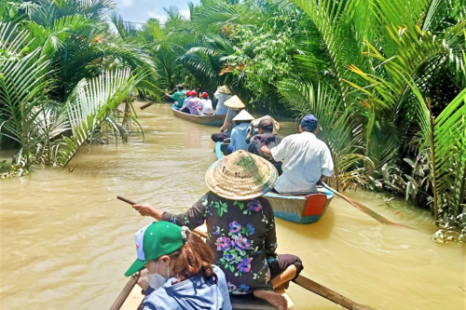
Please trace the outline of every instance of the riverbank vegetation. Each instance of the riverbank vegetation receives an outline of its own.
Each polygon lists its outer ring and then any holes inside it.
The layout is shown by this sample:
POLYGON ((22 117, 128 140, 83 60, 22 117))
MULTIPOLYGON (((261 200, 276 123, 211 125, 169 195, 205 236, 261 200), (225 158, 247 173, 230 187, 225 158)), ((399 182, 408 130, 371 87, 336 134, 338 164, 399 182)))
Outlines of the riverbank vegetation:
POLYGON ((82 144, 100 142, 111 133, 126 140, 127 132, 122 120, 138 122, 130 103, 136 94, 160 95, 162 90, 172 90, 177 83, 185 82, 192 88, 201 88, 212 94, 218 84, 226 84, 251 107, 262 111, 295 114, 315 113, 320 121, 320 137, 329 145, 336 164, 336 173, 330 183, 339 190, 361 188, 388 191, 404 196, 419 207, 429 208, 448 239, 458 227, 466 231, 466 52, 466 0, 332 0, 252 1, 202 0, 199 5, 189 5, 190 18, 183 17, 176 8, 168 8, 166 23, 151 18, 140 28, 113 14, 114 4, 111 0, 40 0, 31 2, 13 1, 0 5, 1 26, 0 41, 1 104, 2 144, 15 143, 21 150, 28 170, 31 162, 66 165, 82 144), (127 107, 121 111, 116 107, 126 101, 127 107))

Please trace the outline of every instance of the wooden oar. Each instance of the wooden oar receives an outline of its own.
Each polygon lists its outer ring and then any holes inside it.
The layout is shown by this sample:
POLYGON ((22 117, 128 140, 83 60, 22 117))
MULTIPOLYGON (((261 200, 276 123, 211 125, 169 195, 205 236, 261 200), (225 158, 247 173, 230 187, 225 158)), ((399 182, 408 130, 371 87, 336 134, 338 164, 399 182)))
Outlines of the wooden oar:
POLYGON ((405 225, 396 223, 389 220, 372 210, 361 204, 348 197, 345 196, 339 192, 334 189, 330 187, 326 184, 322 182, 322 186, 326 188, 348 202, 356 208, 379 222, 383 224, 398 226, 401 226, 407 228, 414 229, 410 227, 405 225))
POLYGON ((140 107, 141 110, 143 110, 150 106, 154 104, 154 102, 148 102, 148 103, 140 107))
POLYGON ((126 300, 128 296, 131 292, 135 285, 137 284, 139 277, 135 277, 131 276, 123 289, 111 307, 110 310, 119 310, 126 300))
POLYGON ((348 298, 326 287, 321 285, 310 279, 304 276, 300 275, 293 281, 298 285, 339 305, 347 309, 354 310, 376 310, 369 306, 364 305, 360 304, 354 302, 348 298))
MULTIPOLYGON (((117 196, 117 200, 118 199, 131 205, 133 205, 137 204, 137 203, 133 201, 121 196, 117 196)), ((195 229, 192 231, 202 237, 207 238, 207 234, 204 232, 198 229, 195 229)))

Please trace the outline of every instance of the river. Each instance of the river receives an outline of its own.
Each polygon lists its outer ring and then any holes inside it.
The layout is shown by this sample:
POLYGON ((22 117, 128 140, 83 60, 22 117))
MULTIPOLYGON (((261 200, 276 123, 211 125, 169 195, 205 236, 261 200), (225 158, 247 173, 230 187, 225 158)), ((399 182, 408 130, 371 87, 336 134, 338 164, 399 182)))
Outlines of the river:
MULTIPOLYGON (((0 181, 0 309, 108 309, 127 281, 123 274, 135 258, 134 234, 137 229, 149 223, 151 219, 141 217, 126 204, 115 199, 118 194, 140 202, 150 202, 159 208, 173 212, 184 211, 207 191, 204 181, 204 174, 209 165, 216 160, 210 135, 219 129, 182 121, 173 116, 169 105, 154 105, 142 112, 137 109, 146 136, 132 135, 127 144, 95 145, 82 149, 69 165, 73 172, 61 168, 35 167, 31 176, 0 181)), ((428 213, 408 206, 400 199, 393 200, 389 207, 383 200, 383 194, 359 192, 346 194, 392 220, 418 229, 382 226, 338 197, 334 198, 328 211, 319 222, 309 225, 297 225, 277 219, 278 251, 282 253, 292 253, 301 257, 304 263, 304 274, 316 281, 357 302, 381 309, 465 309, 465 257, 463 244, 438 244, 429 240, 436 229, 428 213)), ((291 283, 289 294, 299 309, 340 309, 338 306, 291 283)), ((296 125, 285 121, 281 135, 288 134, 296 130, 296 125)))

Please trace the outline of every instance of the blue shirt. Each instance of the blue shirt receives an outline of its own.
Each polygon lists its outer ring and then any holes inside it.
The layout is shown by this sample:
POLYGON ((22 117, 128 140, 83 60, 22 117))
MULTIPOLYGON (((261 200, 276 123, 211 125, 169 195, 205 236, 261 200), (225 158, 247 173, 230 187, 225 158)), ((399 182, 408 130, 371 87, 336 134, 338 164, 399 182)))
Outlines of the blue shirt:
POLYGON ((162 287, 149 294, 143 301, 143 310, 195 310, 199 309, 208 310, 232 310, 225 274, 217 265, 211 265, 218 278, 217 284, 210 280, 206 280, 200 275, 178 283, 171 284, 178 279, 174 278, 168 279, 162 287))
POLYGON ((230 144, 232 147, 232 151, 244 150, 247 151, 248 149, 248 142, 247 144, 246 138, 250 129, 250 124, 248 123, 241 123, 241 124, 234 127, 231 133, 231 137, 230 144))

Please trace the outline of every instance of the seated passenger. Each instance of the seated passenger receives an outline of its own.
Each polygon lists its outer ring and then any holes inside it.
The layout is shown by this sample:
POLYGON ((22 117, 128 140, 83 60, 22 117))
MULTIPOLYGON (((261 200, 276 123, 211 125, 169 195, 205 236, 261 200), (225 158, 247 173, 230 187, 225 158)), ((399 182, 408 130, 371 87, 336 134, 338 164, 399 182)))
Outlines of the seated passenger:
POLYGON ((299 134, 295 134, 285 137, 279 145, 271 149, 266 146, 261 147, 260 152, 265 155, 271 157, 276 161, 283 161, 282 168, 283 172, 275 186, 275 190, 280 193, 299 194, 307 194, 317 192, 317 184, 323 176, 330 177, 333 175, 334 164, 331 153, 327 145, 316 137, 318 129, 318 120, 314 115, 310 114, 303 118, 299 127, 299 134))
POLYGON ((193 309, 232 310, 224 271, 212 264, 214 256, 210 248, 197 236, 186 227, 181 227, 169 222, 155 222, 137 231, 135 235, 137 252, 137 259, 124 275, 128 276, 132 275, 137 276, 140 271, 147 267, 147 270, 138 282, 148 296, 143 300, 142 310, 182 310, 193 309))
POLYGON ((285 287, 288 282, 296 278, 303 268, 301 260, 293 255, 276 255, 277 243, 273 209, 269 202, 263 195, 272 189, 278 179, 278 173, 271 163, 260 157, 244 151, 238 151, 214 163, 206 173, 205 179, 210 191, 205 195, 186 212, 179 214, 173 214, 161 211, 148 204, 137 204, 132 207, 144 216, 151 216, 158 220, 168 221, 180 225, 185 225, 192 229, 206 222, 208 235, 207 243, 214 253, 215 257, 214 261, 225 273, 230 293, 235 294, 253 294, 282 310, 287 308, 286 298, 272 290, 285 287))
POLYGON ((199 104, 198 111, 198 115, 213 115, 213 112, 212 103, 208 96, 208 93, 204 92, 203 92, 200 97, 201 97, 199 104))
POLYGON ((191 91, 190 94, 191 96, 185 101, 183 106, 181 110, 180 108, 180 111, 194 115, 198 115, 197 109, 198 109, 200 100, 197 96, 197 92, 195 91, 191 91))
POLYGON ((255 118, 245 110, 242 110, 233 120, 236 126, 232 129, 231 135, 230 142, 228 146, 228 154, 232 153, 239 150, 248 150, 248 144, 246 139, 250 130, 250 122, 255 118))
POLYGON ((229 99, 232 97, 230 89, 225 85, 223 86, 218 86, 217 90, 214 94, 214 96, 217 100, 215 115, 223 115, 227 114, 228 109, 225 105, 224 103, 229 99))
POLYGON ((170 95, 167 93, 164 95, 171 98, 175 100, 176 105, 178 108, 182 108, 183 106, 185 98, 186 100, 186 95, 183 89, 182 85, 178 84, 177 87, 176 85, 177 91, 171 95, 170 95))
POLYGON ((232 129, 234 128, 235 124, 232 120, 238 114, 240 110, 245 108, 244 104, 239 97, 235 95, 228 100, 224 103, 227 108, 228 106, 228 111, 225 116, 224 123, 220 129, 220 133, 213 134, 211 137, 214 142, 224 141, 226 139, 230 138, 232 129))
POLYGON ((272 158, 260 153, 260 150, 264 145, 271 149, 275 147, 279 144, 281 140, 274 132, 274 125, 271 119, 262 119, 258 125, 258 129, 259 133, 252 137, 248 147, 248 151, 254 154, 262 156, 271 162, 276 168, 280 175, 282 172, 281 166, 281 162, 277 162, 272 158))

